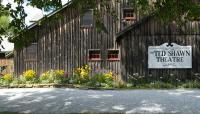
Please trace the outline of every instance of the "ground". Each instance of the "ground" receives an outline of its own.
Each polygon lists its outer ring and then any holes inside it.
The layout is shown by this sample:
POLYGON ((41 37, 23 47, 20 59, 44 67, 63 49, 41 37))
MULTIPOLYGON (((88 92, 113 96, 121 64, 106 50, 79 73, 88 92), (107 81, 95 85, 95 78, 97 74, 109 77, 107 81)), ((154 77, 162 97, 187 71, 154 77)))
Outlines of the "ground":
POLYGON ((35 89, 29 88, 31 89, 0 89, 0 112, 23 112, 27 113, 31 112, 38 113, 69 113, 98 112, 102 112, 109 113, 107 112, 128 113, 176 113, 195 114, 200 113, 200 90, 179 89, 177 90, 90 90, 68 89, 59 89, 51 88, 41 89, 39 88, 35 89))

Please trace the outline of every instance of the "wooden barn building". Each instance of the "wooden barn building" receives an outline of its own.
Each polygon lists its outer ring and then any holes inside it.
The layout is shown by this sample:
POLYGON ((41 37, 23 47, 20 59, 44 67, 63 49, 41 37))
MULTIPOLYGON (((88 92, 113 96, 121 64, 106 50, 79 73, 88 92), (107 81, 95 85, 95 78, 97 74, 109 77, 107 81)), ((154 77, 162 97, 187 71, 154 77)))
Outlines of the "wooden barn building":
POLYGON ((0 54, 0 75, 2 75, 10 73, 12 74, 14 71, 14 64, 13 60, 14 54, 13 56, 13 51, 1 51, 0 54))
POLYGON ((16 74, 20 74, 24 71, 31 69, 35 70, 39 74, 40 74, 51 69, 62 69, 68 72, 72 72, 74 68, 87 64, 94 68, 100 68, 109 69, 118 74, 125 80, 127 80, 127 76, 136 73, 146 76, 155 76, 155 78, 160 75, 164 76, 172 73, 177 74, 183 77, 190 77, 195 73, 200 73, 200 62, 197 60, 200 55, 200 32, 199 30, 200 26, 198 22, 190 22, 181 28, 171 24, 167 26, 156 20, 153 15, 145 17, 140 17, 138 13, 134 11, 128 1, 129 0, 121 0, 124 2, 111 2, 110 4, 113 9, 115 9, 118 19, 117 20, 112 16, 105 12, 102 13, 102 18, 107 32, 103 31, 98 31, 96 27, 95 18, 92 10, 88 10, 82 15, 76 8, 72 7, 70 3, 66 4, 63 8, 48 15, 49 20, 41 25, 37 25, 37 23, 32 24, 28 29, 33 33, 34 42, 26 47, 19 49, 15 48, 14 55, 15 55, 14 60, 15 65, 14 69, 16 74), (148 69, 148 46, 158 46, 167 42, 172 42, 182 46, 192 45, 192 68, 182 69, 148 69), (63 18, 55 19, 49 19, 56 15, 61 15, 63 18))
MULTIPOLYGON (((117 35, 117 41, 120 48, 121 57, 120 62, 121 74, 124 78, 124 80, 127 80, 128 76, 133 76, 136 72, 141 76, 146 76, 144 77, 149 78, 152 80, 159 80, 159 78, 169 78, 171 75, 183 81, 195 79, 195 75, 200 75, 200 63, 199 59, 200 55, 200 21, 194 21, 185 23, 185 25, 179 26, 176 24, 172 23, 168 25, 163 24, 163 23, 156 20, 154 15, 149 16, 145 17, 139 21, 132 25, 121 31, 117 35), (167 68, 160 66, 160 64, 158 68, 150 68, 149 62, 151 62, 149 55, 149 46, 157 46, 164 45, 165 43, 174 45, 187 46, 185 47, 191 46, 190 53, 191 58, 187 61, 191 64, 188 68, 182 59, 183 66, 180 61, 177 62, 176 60, 170 62, 168 61, 163 64, 164 65, 168 64, 169 66, 167 68), (179 67, 175 66, 170 66, 171 63, 175 64, 181 64, 179 67)), ((170 57, 174 58, 183 58, 182 56, 174 53, 166 57, 172 56, 170 57)), ((165 47, 165 48, 171 52, 176 52, 176 48, 171 48, 165 47)), ((153 64, 157 65, 159 62, 153 61, 152 65, 153 64)), ((178 50, 183 50, 184 47, 178 48, 178 50)))

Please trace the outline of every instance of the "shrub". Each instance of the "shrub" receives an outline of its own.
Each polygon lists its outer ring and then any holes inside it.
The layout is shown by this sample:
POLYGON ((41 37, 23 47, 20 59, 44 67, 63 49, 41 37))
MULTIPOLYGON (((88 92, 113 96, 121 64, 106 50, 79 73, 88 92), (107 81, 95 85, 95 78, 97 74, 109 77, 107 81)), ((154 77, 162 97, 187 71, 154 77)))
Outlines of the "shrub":
POLYGON ((63 83, 64 75, 64 70, 53 70, 55 71, 52 70, 51 74, 50 72, 50 79, 52 82, 53 83, 59 83, 57 84, 63 83))
POLYGON ((103 84, 101 83, 105 83, 105 79, 104 74, 100 73, 99 74, 95 74, 92 76, 90 78, 89 82, 86 84, 89 86, 95 87, 99 87, 103 84))
POLYGON ((63 71, 65 70, 55 70, 55 75, 58 77, 63 77, 65 72, 63 71))
POLYGON ((36 83, 37 81, 36 72, 32 70, 28 70, 22 73, 24 74, 20 76, 20 81, 22 81, 22 83, 36 83))
POLYGON ((128 83, 130 83, 134 85, 144 84, 148 82, 147 81, 144 76, 141 75, 137 73, 132 74, 134 75, 128 75, 127 79, 128 77, 128 83))
POLYGON ((186 88, 200 88, 200 82, 195 80, 196 81, 189 81, 185 83, 182 84, 181 87, 186 88))
POLYGON ((50 73, 50 71, 49 71, 42 73, 42 74, 39 78, 40 82, 43 83, 49 83, 50 73))
POLYGON ((3 85, 3 80, 4 79, 0 78, 0 85, 3 85))
POLYGON ((13 76, 10 74, 5 74, 3 77, 4 82, 8 83, 8 84, 12 82, 13 80, 13 76))
POLYGON ((29 70, 23 73, 23 78, 24 76, 25 80, 29 81, 34 79, 35 77, 36 79, 36 72, 32 70, 29 70))
POLYGON ((12 74, 4 74, 6 75, 2 75, 0 78, 0 85, 8 85, 13 81, 13 77, 12 74))
POLYGON ((64 71, 65 70, 52 70, 48 71, 42 74, 39 79, 41 81, 39 82, 46 83, 58 83, 59 84, 65 82, 64 71))
POLYGON ((11 85, 20 84, 22 83, 19 78, 13 78, 13 82, 12 80, 11 85))
POLYGON ((75 79, 70 79, 74 81, 73 83, 77 83, 80 84, 85 83, 89 81, 89 75, 91 71, 91 68, 87 65, 85 65, 79 68, 77 68, 74 70, 74 74, 73 78, 75 79))
POLYGON ((92 74, 92 75, 89 79, 88 85, 90 86, 97 87, 104 87, 106 88, 113 87, 114 80, 114 76, 115 77, 113 72, 103 69, 99 69, 95 70, 92 74))

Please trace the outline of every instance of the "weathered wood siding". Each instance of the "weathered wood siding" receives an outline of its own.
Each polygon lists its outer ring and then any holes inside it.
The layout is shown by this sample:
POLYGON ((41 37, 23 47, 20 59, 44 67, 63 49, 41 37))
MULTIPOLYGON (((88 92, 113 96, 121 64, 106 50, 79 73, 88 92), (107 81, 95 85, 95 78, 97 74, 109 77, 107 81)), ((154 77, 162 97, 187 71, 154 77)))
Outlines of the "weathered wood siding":
POLYGON ((120 30, 122 28, 123 24, 121 20, 122 16, 122 11, 123 7, 128 7, 125 3, 126 0, 122 0, 122 3, 115 2, 111 2, 111 6, 115 9, 119 19, 115 20, 112 16, 106 13, 107 12, 102 13, 102 17, 104 17, 104 21, 106 29, 107 29, 108 33, 104 33, 103 31, 97 31, 95 20, 92 27, 81 27, 80 21, 81 17, 80 12, 76 9, 70 6, 67 7, 56 13, 56 14, 60 14, 63 18, 49 20, 44 24, 40 26, 36 26, 30 29, 31 31, 35 31, 34 35, 37 40, 37 49, 36 60, 32 61, 25 61, 25 59, 28 55, 27 56, 26 48, 22 49, 15 49, 15 70, 16 74, 20 74, 24 71, 28 69, 33 69, 39 73, 37 74, 41 74, 41 73, 51 69, 63 69, 68 72, 71 72, 74 68, 79 67, 85 64, 89 64, 93 68, 104 68, 112 70, 117 73, 121 72, 120 69, 120 61, 107 61, 107 50, 110 49, 119 49, 119 48, 116 42, 116 35, 120 30), (100 49, 101 53, 101 60, 97 61, 88 61, 88 53, 89 49, 100 49))
POLYGON ((5 66, 6 67, 5 70, 4 70, 1 72, 0 73, 3 74, 11 73, 11 75, 14 71, 14 68, 13 57, 9 58, 0 58, 0 67, 5 66))
POLYGON ((152 17, 149 17, 142 22, 132 28, 119 37, 119 42, 121 53, 121 67, 123 79, 126 80, 128 76, 132 76, 136 73, 137 73, 141 76, 145 76, 147 80, 148 79, 155 80, 160 80, 160 78, 170 78, 170 74, 174 76, 178 79, 185 80, 189 79, 193 79, 195 73, 200 73, 200 63, 199 59, 200 55, 200 23, 198 22, 190 22, 181 27, 178 27, 173 24, 166 26, 152 17), (148 69, 148 46, 158 46, 162 44, 170 41, 178 44, 184 46, 191 45, 192 47, 192 69, 148 69))

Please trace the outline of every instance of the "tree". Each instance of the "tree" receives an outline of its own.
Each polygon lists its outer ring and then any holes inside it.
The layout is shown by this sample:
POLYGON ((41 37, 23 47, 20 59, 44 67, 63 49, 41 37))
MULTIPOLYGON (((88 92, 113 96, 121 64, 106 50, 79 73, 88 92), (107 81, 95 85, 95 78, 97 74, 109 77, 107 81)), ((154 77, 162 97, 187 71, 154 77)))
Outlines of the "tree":
MULTIPOLYGON (((191 20, 199 19, 200 15, 200 4, 199 0, 129 0, 129 1, 134 9, 144 15, 148 15, 152 13, 154 13, 158 18, 159 19, 165 22, 177 22, 175 23, 185 22, 191 20)), ((0 5, 0 12, 1 12, 0 16, 6 12, 4 11, 9 11, 9 15, 11 16, 12 20, 9 24, 10 25, 8 26, 13 28, 13 33, 15 33, 11 35, 10 39, 14 42, 18 41, 19 42, 23 41, 23 35, 24 31, 26 31, 26 26, 25 22, 26 14, 23 5, 25 1, 28 1, 27 5, 30 5, 46 11, 60 9, 58 8, 62 8, 62 1, 60 0, 15 0, 15 1, 18 5, 15 10, 11 8, 11 4, 7 4, 7 6, 4 6, 0 5), (15 36, 21 34, 20 38, 22 39, 12 39, 14 35, 15 36)), ((110 9, 110 1, 112 0, 71 0, 72 5, 82 11, 89 8, 94 10, 94 16, 96 16, 96 21, 97 25, 101 28, 103 27, 100 14, 101 14, 101 9, 103 8, 107 10, 112 16, 116 17, 115 12, 111 7, 110 9)), ((111 1, 117 2, 121 2, 121 0, 113 0, 111 1)))
POLYGON ((9 22, 10 24, 9 18, 9 14, 7 10, 4 10, 3 6, 1 4, 0 6, 0 46, 2 46, 1 43, 3 39, 3 35, 4 36, 9 33, 9 22))

